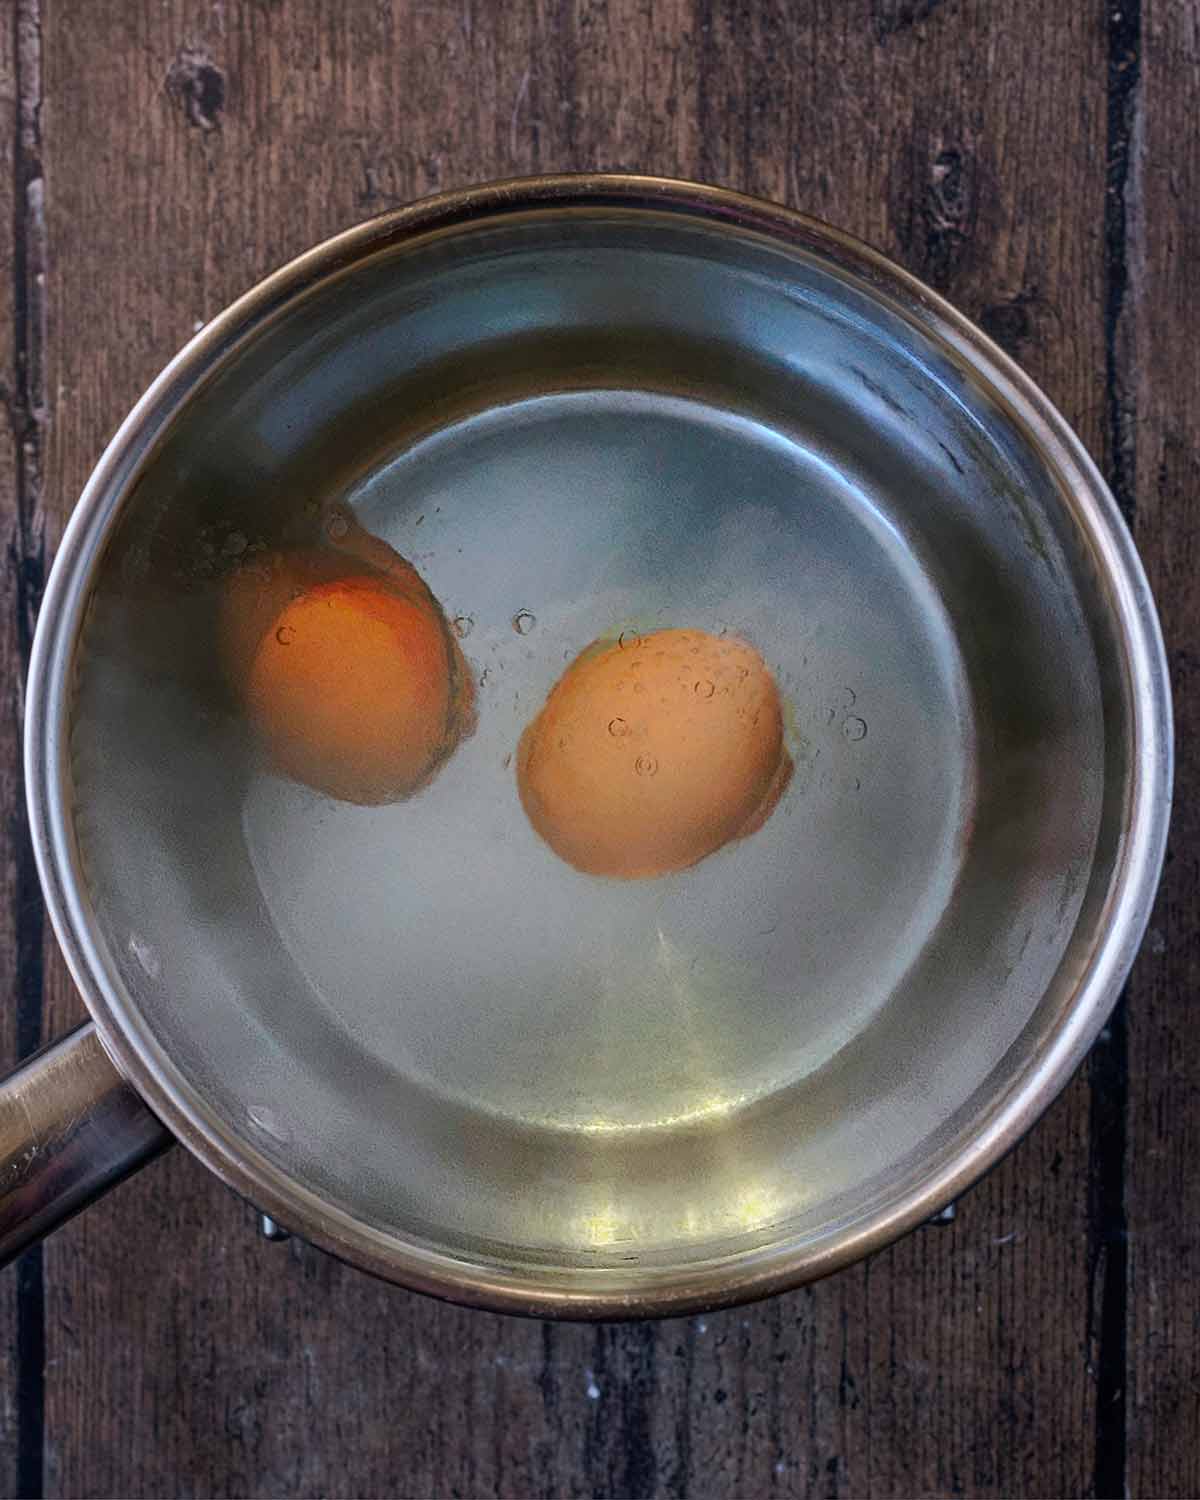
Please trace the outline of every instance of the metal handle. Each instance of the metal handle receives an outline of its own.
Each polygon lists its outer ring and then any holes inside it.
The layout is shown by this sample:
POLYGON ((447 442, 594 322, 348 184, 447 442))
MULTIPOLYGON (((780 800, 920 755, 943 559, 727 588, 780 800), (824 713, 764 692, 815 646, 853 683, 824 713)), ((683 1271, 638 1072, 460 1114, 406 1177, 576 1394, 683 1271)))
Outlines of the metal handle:
POLYGON ((89 1021, 37 1053, 0 1083, 0 1266, 8 1263, 29 1245, 48 1233, 172 1143, 173 1138, 116 1070, 103 1049, 94 1025, 89 1021))

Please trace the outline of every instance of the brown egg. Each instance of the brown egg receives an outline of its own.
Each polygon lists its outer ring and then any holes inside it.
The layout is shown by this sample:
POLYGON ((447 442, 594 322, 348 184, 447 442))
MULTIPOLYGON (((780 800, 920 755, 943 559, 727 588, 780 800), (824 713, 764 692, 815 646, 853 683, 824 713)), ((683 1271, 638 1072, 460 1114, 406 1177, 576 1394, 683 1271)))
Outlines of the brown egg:
POLYGON ((439 606, 415 570, 397 557, 386 574, 334 553, 308 552, 271 556, 236 575, 226 586, 221 627, 228 667, 249 719, 275 770, 339 799, 367 806, 409 797, 429 781, 471 726, 472 690, 468 671, 439 606))
POLYGON ((581 872, 629 879, 657 876, 691 866, 727 843, 756 831, 771 813, 791 777, 792 763, 783 742, 781 702, 774 680, 758 652, 746 642, 689 629, 671 629, 591 645, 568 667, 521 738, 518 756, 518 786, 523 806, 535 829, 557 854, 581 872))

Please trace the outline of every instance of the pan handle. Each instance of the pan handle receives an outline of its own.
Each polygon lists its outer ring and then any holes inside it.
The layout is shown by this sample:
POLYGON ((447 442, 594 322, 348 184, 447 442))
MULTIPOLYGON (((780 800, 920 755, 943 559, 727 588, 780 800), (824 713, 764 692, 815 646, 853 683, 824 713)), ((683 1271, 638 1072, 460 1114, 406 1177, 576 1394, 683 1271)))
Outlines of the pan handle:
POLYGON ((173 1138, 116 1070, 102 1047, 95 1025, 89 1021, 36 1053, 0 1083, 0 1267, 5 1264, 172 1143, 173 1138))

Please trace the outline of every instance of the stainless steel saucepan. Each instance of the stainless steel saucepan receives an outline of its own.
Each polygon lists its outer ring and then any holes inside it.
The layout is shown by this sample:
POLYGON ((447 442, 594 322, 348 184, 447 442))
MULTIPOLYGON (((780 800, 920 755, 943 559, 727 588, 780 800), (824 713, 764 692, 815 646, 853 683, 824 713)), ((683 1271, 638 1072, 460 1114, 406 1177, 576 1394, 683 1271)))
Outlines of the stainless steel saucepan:
POLYGON ((833 1271, 928 1218, 1007 1151, 1060 1090, 1111 1010, 1143 932, 1163 853, 1171 780, 1170 695, 1155 610, 1129 536, 1094 465, 1050 403, 992 343, 930 291, 872 251, 812 219, 721 190, 646 177, 587 176, 511 182, 438 197, 347 231, 271 276, 200 332, 140 400, 100 461, 68 526, 44 601, 27 698, 26 757, 32 832, 51 920, 93 1020, 12 1075, 0 1092, 3 1248, 11 1255, 174 1137, 277 1222, 351 1262, 408 1286, 487 1307, 565 1317, 658 1314, 752 1298, 833 1271), (763 828, 681 873, 625 882, 577 872, 538 839, 518 799, 512 753, 567 661, 600 635, 673 625, 747 638, 770 666, 785 702, 793 781, 763 828), (357 807, 274 774, 218 666, 232 585, 321 540, 331 517, 385 543, 416 566, 455 628, 476 685, 478 727, 422 792, 389 806, 357 807))

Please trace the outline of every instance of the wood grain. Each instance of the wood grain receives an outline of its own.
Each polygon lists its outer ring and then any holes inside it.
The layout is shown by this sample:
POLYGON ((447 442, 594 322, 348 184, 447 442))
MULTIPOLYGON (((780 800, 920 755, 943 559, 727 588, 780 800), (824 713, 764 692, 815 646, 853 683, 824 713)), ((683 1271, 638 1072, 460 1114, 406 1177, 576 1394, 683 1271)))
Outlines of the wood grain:
MULTIPOLYGON (((1195 388, 1160 377, 1185 361, 1191 271, 1175 240, 1150 250, 1144 225, 1153 213, 1183 237, 1196 196, 1195 162, 1138 178, 1138 339, 1116 346, 1106 325, 1114 270, 1105 237, 1112 7, 1044 6, 1029 0, 817 0, 805 5, 689 0, 248 0, 232 3, 40 0, 49 316, 44 369, 49 416, 44 485, 34 498, 54 535, 123 412, 192 328, 277 263, 345 224, 429 190, 521 171, 623 167, 699 176, 783 199, 869 238, 943 290, 1017 355, 1101 454, 1111 430, 1113 361, 1137 387, 1139 527, 1181 647, 1198 606, 1188 567, 1188 502, 1195 489, 1195 388)), ((1188 1277, 1172 1283, 1173 1256, 1196 1277, 1194 1126, 1194 1065, 1180 1012, 1193 974, 1197 830, 1185 823, 1157 932, 1165 949, 1141 968, 1132 1011, 1129 1281, 1108 1282, 1093 1179, 1099 1147, 1087 1078, 1077 1080, 1030 1138, 963 1203, 953 1226, 927 1230, 834 1280, 747 1310, 645 1327, 546 1327, 448 1308, 379 1285, 303 1246, 259 1243, 249 1210, 176 1151, 46 1244, 44 1492, 55 1495, 1037 1495, 1102 1493, 1124 1461, 1096 1401, 1104 1293, 1132 1299, 1133 1407, 1150 1425, 1130 1453, 1136 1493, 1196 1493, 1196 1344, 1188 1277)), ((1173 132, 1186 133, 1196 12, 1148 0, 1145 63, 1165 103, 1145 91, 1144 139, 1167 153, 1173 132)), ((47 954, 43 1028, 50 1036, 79 1015, 79 1004, 54 953, 47 954)), ((5 808, 16 807, 12 715, 0 730, 5 808)), ((18 618, 7 573, 3 630, 18 618)), ((5 665, 19 664, 19 642, 1 636, 5 665)), ((0 440, 0 481, 18 459, 0 440)), ((15 930, 0 933, 11 972, 15 930)), ((0 50, 0 87, 15 72, 0 50)), ((10 266, 0 298, 22 279, 10 266)))
POLYGON ((1200 893, 1200 595, 1200 357, 1195 336, 1200 248, 1200 145, 1194 128, 1193 103, 1200 88, 1200 9, 1163 0, 1143 0, 1139 83, 1135 99, 1127 203, 1132 251, 1128 294, 1119 332, 1124 372, 1120 437, 1136 510, 1135 533, 1160 605, 1175 694, 1177 763, 1175 811, 1163 887, 1131 988, 1129 1011, 1129 1486, 1133 1495, 1192 1496, 1200 1493, 1200 1194, 1200 1041, 1193 1016, 1200 990, 1200 946, 1196 938, 1200 893))
MULTIPOLYGON (((13 5, 0 16, 0 196, 0 395, 5 419, 0 425, 0 771, 0 981, 4 1019, 0 1031, 0 1064, 6 1069, 39 1045, 43 918, 25 812, 21 757, 25 671, 43 574, 42 443, 44 410, 41 355, 43 351, 42 179, 37 119, 38 83, 37 33, 26 7, 13 5)), ((44 1333, 42 1251, 37 1247, 0 1280, 0 1376, 5 1394, 0 1404, 0 1489, 17 1494, 39 1470, 43 1412, 41 1373, 44 1333)))

